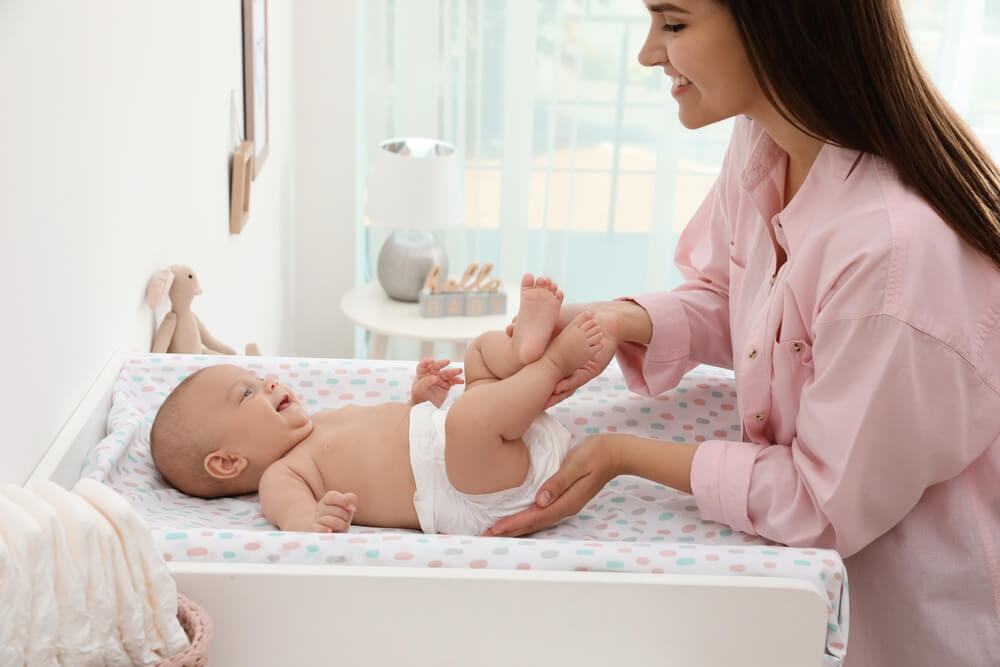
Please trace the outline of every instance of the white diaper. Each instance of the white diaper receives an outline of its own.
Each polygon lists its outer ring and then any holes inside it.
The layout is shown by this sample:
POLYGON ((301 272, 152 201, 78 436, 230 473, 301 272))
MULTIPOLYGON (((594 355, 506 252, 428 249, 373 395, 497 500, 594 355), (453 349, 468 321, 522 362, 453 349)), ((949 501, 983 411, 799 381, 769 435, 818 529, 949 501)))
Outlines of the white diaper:
POLYGON ((429 402, 423 402, 411 408, 409 429, 410 459, 416 485, 414 504, 422 531, 428 533, 480 535, 501 518, 516 513, 533 505, 535 494, 544 481, 557 471, 570 448, 570 432, 548 414, 543 413, 535 419, 522 437, 529 449, 530 465, 525 481, 518 487, 488 494, 464 494, 455 489, 448 479, 445 464, 445 418, 448 410, 437 408, 429 402))

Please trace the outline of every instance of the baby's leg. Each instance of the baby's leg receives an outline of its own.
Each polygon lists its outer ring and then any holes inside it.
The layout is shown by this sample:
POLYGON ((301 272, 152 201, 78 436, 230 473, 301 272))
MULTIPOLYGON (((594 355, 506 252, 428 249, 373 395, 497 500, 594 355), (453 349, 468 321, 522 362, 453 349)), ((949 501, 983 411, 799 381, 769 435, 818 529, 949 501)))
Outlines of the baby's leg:
POLYGON ((481 384, 473 391, 467 391, 459 397, 449 411, 445 421, 446 441, 445 459, 448 477, 455 488, 465 493, 486 493, 516 487, 523 482, 528 470, 529 455, 521 437, 542 410, 556 383, 590 360, 600 348, 602 338, 600 328, 589 312, 576 317, 549 345, 541 358, 506 378, 481 384))

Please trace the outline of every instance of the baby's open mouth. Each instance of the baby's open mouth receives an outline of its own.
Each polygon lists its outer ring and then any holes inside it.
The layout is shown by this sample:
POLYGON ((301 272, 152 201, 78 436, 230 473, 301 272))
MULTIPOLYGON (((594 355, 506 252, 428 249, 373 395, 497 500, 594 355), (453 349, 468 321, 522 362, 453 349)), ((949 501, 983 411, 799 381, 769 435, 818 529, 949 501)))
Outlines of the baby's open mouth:
POLYGON ((281 412, 291 404, 291 402, 288 395, 285 395, 276 408, 278 412, 281 412))

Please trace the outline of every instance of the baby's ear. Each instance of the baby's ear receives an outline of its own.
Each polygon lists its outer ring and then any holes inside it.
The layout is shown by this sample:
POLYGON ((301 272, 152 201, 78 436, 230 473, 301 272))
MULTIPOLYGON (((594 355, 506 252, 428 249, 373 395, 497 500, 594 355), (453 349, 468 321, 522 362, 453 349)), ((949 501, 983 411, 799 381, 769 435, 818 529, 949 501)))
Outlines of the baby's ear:
POLYGON ((215 450, 206 456, 203 463, 204 468, 209 475, 217 479, 235 479, 247 467, 248 461, 245 457, 222 450, 215 450))

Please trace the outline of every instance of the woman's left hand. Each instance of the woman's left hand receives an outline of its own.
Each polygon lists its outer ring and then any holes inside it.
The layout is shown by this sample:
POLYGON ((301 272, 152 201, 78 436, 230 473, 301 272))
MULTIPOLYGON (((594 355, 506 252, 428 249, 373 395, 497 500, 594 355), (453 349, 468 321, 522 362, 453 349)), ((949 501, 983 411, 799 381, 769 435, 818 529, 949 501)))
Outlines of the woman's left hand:
POLYGON ((487 536, 519 536, 536 532, 580 511, 609 481, 621 473, 621 463, 620 458, 607 439, 599 434, 588 437, 570 451, 561 468, 545 482, 536 494, 535 505, 514 515, 501 519, 483 534, 487 536))

